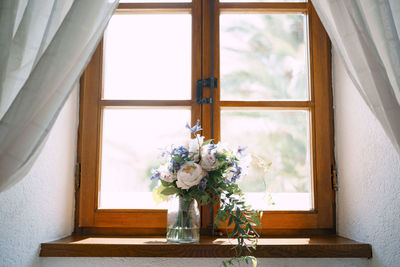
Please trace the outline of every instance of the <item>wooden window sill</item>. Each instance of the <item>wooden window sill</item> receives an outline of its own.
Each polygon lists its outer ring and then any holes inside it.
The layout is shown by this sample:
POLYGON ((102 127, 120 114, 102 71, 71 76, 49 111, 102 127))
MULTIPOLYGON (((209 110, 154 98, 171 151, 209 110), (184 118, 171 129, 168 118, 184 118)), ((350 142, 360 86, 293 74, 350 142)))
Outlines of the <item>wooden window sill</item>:
MULTIPOLYGON (((202 237, 200 243, 196 244, 168 244, 165 238, 161 237, 127 237, 89 236, 71 236, 52 242, 41 244, 40 256, 43 257, 205 257, 209 258, 222 257, 231 257, 235 255, 232 249, 232 243, 235 239, 202 237)), ((371 245, 336 236, 331 236, 327 237, 295 238, 259 238, 257 249, 252 255, 261 258, 291 257, 298 258, 372 258, 372 250, 371 245)))

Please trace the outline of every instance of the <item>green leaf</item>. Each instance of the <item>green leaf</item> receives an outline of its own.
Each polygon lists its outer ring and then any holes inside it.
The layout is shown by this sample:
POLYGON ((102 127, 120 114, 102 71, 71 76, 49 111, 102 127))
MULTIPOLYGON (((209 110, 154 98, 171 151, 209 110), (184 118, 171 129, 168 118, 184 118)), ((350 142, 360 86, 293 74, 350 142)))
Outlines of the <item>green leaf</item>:
POLYGON ((178 193, 178 189, 174 187, 170 187, 166 188, 160 192, 161 194, 166 195, 171 195, 177 193, 178 193))
POLYGON ((198 154, 200 154, 198 152, 194 152, 188 159, 189 161, 193 161, 194 157, 198 154))
POLYGON ((228 227, 232 225, 233 221, 233 218, 235 218, 231 215, 228 222, 228 227))
POLYGON ((161 183, 164 187, 166 187, 170 186, 171 183, 165 181, 160 179, 161 183))
POLYGON ((202 206, 207 204, 208 203, 210 199, 208 194, 205 194, 201 196, 201 204, 202 206))
POLYGON ((257 267, 257 259, 255 257, 251 257, 252 263, 253 263, 253 267, 257 267))
POLYGON ((177 162, 183 162, 184 160, 182 158, 178 157, 174 156, 176 157, 173 157, 173 161, 174 160, 177 162))
POLYGON ((209 139, 205 141, 204 141, 202 145, 203 146, 210 144, 213 140, 214 139, 209 139))

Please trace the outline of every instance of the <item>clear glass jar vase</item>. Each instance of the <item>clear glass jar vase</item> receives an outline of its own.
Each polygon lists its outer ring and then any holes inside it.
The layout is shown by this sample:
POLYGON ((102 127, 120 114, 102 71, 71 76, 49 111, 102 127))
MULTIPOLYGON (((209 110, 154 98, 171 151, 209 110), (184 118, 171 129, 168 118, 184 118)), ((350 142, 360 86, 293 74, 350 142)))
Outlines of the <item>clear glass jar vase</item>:
POLYGON ((200 234, 200 214, 197 201, 193 199, 187 200, 181 197, 171 199, 168 204, 167 231, 166 239, 170 243, 195 243, 199 242, 200 234))

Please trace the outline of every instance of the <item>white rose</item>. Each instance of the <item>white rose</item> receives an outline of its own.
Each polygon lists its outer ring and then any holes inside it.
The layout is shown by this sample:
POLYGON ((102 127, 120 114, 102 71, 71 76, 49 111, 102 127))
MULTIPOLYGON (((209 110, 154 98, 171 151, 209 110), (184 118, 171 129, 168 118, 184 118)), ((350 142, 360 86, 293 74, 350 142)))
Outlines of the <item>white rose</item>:
POLYGON ((211 150, 210 147, 210 145, 207 145, 202 148, 201 159, 201 160, 200 164, 202 168, 208 171, 216 170, 218 167, 218 160, 216 156, 215 155, 216 152, 215 149, 211 150))
POLYGON ((172 182, 177 179, 176 178, 174 174, 169 171, 168 165, 161 165, 158 170, 160 174, 160 179, 161 179, 167 182, 172 182))
POLYGON ((203 177, 205 177, 207 173, 201 168, 201 166, 195 163, 191 164, 186 163, 182 165, 177 174, 177 183, 176 183, 178 187, 184 189, 188 189, 193 186, 198 185, 203 177))

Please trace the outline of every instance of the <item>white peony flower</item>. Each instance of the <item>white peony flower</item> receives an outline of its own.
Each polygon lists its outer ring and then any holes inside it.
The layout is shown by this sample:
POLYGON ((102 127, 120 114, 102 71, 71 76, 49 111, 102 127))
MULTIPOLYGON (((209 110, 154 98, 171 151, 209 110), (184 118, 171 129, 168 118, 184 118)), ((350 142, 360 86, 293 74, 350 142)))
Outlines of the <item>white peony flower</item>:
POLYGON ((193 164, 186 163, 182 165, 177 174, 177 187, 184 189, 188 189, 193 186, 197 185, 200 183, 201 179, 205 177, 207 173, 203 170, 201 166, 195 163, 193 164))
POLYGON ((201 153, 201 161, 200 163, 201 167, 207 171, 209 171, 216 170, 218 167, 218 162, 219 164, 217 157, 215 156, 216 150, 214 149, 210 149, 210 145, 207 145, 203 147, 201 153))
POLYGON ((158 169, 158 170, 160 174, 160 179, 170 183, 176 180, 176 176, 172 173, 170 172, 167 164, 163 165, 161 165, 158 169))

